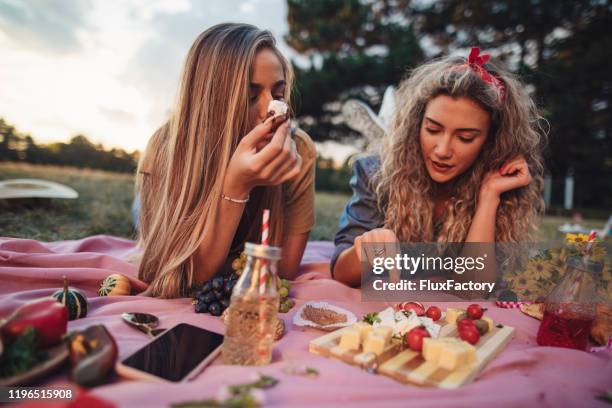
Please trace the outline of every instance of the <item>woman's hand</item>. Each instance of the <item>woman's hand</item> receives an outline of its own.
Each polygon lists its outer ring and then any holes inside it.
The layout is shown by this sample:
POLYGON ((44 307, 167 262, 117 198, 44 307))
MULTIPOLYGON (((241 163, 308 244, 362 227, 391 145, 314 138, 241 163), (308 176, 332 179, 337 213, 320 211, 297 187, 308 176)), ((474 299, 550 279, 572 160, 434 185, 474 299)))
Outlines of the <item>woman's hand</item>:
POLYGON ((354 243, 354 247, 358 258, 360 262, 365 261, 372 263, 372 260, 376 257, 394 257, 397 252, 397 248, 398 240, 394 232, 390 229, 378 228, 367 232, 355 238, 354 243))
POLYGON ((268 139, 274 123, 274 118, 270 118, 258 125, 241 140, 230 160, 227 170, 224 185, 224 194, 234 198, 245 198, 253 187, 264 185, 278 185, 294 177, 299 173, 303 159, 297 152, 295 141, 290 136, 289 120, 280 125, 269 142, 262 148, 262 143, 268 139))
POLYGON ((495 198, 499 198, 502 193, 526 186, 531 182, 532 178, 526 160, 521 156, 518 157, 504 164, 499 170, 489 172, 485 177, 481 186, 480 192, 481 196, 486 196, 495 198))
MULTIPOLYGON (((367 232, 355 238, 354 243, 354 249, 360 264, 367 261, 372 266, 374 262, 374 258, 394 258, 400 252, 399 243, 396 235, 391 229, 379 228, 367 232)), ((393 269, 389 271, 390 273, 390 282, 399 282, 400 274, 397 269, 393 269)))

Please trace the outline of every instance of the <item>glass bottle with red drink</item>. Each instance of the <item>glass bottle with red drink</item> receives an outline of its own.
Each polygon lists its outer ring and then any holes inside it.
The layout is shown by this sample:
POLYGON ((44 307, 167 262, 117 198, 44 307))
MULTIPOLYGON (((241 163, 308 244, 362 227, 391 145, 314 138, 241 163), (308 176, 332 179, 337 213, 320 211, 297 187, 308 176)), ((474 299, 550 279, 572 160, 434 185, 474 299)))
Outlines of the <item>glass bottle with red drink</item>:
POLYGON ((540 346, 550 346, 570 348, 581 350, 586 350, 592 325, 596 315, 596 306, 597 297, 596 282, 603 268, 603 263, 590 260, 588 256, 583 257, 568 257, 565 266, 566 270, 561 282, 557 285, 546 299, 543 319, 538 332, 537 341, 540 346))

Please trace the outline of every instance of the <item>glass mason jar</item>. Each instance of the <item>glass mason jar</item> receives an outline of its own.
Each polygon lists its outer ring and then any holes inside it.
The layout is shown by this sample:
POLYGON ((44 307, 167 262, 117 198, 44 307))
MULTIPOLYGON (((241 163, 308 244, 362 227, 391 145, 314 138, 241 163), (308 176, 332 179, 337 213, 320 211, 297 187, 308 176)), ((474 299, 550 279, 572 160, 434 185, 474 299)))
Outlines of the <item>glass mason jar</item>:
POLYGON ((589 336, 593 322, 596 316, 597 296, 596 282, 603 268, 603 263, 592 261, 585 257, 567 257, 565 268, 565 273, 561 281, 548 296, 545 303, 544 316, 538 332, 537 339, 538 344, 542 346, 552 346, 586 350, 589 336))
POLYGON ((277 263, 281 256, 281 249, 273 246, 245 243, 245 252, 247 259, 246 265, 233 290, 229 307, 227 312, 225 334, 222 350, 223 361, 227 364, 244 365, 263 365, 271 363, 274 336, 279 305, 279 295, 277 291, 277 263))

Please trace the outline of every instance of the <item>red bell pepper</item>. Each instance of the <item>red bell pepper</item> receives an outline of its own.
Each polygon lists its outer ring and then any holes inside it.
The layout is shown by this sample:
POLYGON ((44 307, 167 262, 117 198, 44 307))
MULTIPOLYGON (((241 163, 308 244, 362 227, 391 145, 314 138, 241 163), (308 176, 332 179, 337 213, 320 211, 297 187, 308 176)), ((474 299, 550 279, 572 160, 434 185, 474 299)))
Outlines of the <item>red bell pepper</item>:
POLYGON ((13 340, 19 336, 29 327, 33 327, 37 332, 38 343, 41 348, 45 348, 60 343, 67 330, 68 314, 66 307, 53 298, 42 298, 24 304, 14 311, 0 327, 0 332, 7 338, 13 340))

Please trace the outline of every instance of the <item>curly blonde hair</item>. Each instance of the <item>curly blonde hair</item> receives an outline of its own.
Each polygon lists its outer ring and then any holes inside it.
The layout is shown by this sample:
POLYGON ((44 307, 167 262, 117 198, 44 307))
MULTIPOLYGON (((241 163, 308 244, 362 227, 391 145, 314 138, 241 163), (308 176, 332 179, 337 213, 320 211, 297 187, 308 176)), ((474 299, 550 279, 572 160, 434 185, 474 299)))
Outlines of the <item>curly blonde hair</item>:
POLYGON ((484 66, 489 72, 503 82, 506 94, 501 98, 497 89, 486 82, 469 66, 464 58, 448 57, 419 66, 400 84, 397 96, 398 109, 392 121, 391 127, 380 152, 381 167, 372 180, 377 194, 379 207, 385 215, 385 227, 394 231, 400 240, 406 242, 464 242, 473 219, 482 181, 487 172, 498 169, 506 162, 520 155, 525 158, 533 179, 529 185, 502 194, 496 217, 495 242, 520 242, 535 237, 537 222, 545 206, 541 195, 544 171, 542 150, 547 134, 543 127, 544 121, 522 84, 509 73, 491 63, 484 66), (420 129, 427 103, 441 94, 455 98, 468 97, 490 114, 491 124, 488 138, 471 168, 453 180, 453 194, 447 205, 444 219, 436 238, 433 223, 434 196, 438 187, 428 174, 419 143, 420 129))

